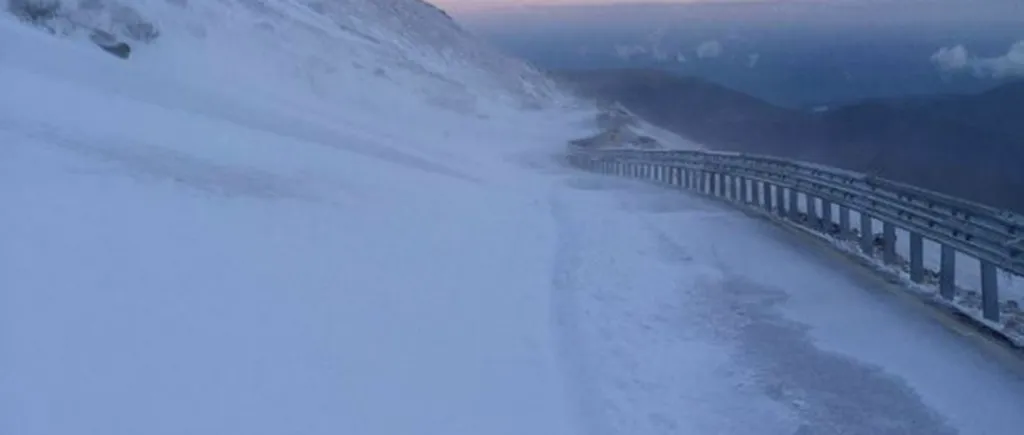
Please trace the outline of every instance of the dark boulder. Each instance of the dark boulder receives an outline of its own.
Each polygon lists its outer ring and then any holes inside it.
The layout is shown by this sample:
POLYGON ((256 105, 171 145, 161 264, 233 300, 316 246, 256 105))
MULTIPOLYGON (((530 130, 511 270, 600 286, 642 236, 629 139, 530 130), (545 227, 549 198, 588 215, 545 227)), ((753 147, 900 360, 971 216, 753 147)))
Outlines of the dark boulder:
POLYGON ((131 48, 127 43, 118 40, 115 36, 108 32, 97 30, 90 35, 91 41, 105 51, 122 59, 129 59, 131 48))

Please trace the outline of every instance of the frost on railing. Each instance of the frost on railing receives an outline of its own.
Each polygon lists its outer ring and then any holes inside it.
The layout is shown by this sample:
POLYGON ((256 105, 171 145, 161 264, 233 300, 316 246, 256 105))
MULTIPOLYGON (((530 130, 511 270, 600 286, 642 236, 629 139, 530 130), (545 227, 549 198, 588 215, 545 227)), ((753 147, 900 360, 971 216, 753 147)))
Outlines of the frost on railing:
POLYGON ((1019 346, 1024 347, 1024 243, 1024 216, 904 184, 817 164, 736 153, 684 151, 596 150, 570 146, 569 163, 584 169, 652 181, 716 197, 764 214, 828 240, 836 247, 935 301, 953 308, 1019 346))

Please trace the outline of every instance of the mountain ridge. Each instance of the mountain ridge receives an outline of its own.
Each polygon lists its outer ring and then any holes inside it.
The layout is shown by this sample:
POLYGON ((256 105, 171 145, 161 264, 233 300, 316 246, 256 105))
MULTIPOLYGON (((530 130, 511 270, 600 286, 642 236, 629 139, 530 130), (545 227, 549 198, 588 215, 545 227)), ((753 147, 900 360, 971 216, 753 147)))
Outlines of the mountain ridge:
POLYGON ((616 69, 581 71, 553 71, 551 75, 583 96, 617 102, 654 124, 716 149, 765 154, 806 160, 874 174, 1009 209, 1024 210, 1024 198, 1018 194, 1024 187, 1024 176, 1015 163, 1024 162, 1024 126, 1014 120, 1024 118, 1024 81, 1002 84, 979 94, 875 99, 814 111, 779 107, 744 93, 701 78, 678 76, 669 72, 644 69, 616 69))

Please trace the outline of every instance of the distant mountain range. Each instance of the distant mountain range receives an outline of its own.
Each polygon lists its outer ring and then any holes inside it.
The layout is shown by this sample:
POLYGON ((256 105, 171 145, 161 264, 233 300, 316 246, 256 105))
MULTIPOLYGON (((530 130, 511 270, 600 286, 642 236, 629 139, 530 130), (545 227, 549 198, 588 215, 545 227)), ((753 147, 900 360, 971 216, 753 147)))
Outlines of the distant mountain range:
POLYGON ((783 108, 706 80, 650 69, 614 70, 554 71, 552 75, 580 93, 604 101, 615 101, 652 123, 712 148, 773 155, 807 160, 874 174, 1024 213, 1024 81, 1007 83, 978 94, 877 99, 811 110, 783 108))

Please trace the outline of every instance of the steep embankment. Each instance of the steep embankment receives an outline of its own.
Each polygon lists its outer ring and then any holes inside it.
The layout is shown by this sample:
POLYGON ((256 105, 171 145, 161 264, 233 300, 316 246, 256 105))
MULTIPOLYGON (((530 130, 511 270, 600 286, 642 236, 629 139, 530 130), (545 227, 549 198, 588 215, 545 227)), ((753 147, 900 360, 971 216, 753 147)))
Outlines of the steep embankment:
POLYGON ((435 8, 413 1, 176 1, 84 2, 101 8, 74 12, 77 24, 50 22, 61 38, 0 13, 0 433, 15 435, 71 433, 138 434, 226 434, 573 433, 572 399, 566 396, 549 320, 552 225, 546 208, 536 200, 540 184, 525 176, 522 162, 542 159, 583 130, 541 78, 520 63, 500 57, 476 43, 435 8), (132 45, 128 59, 109 55, 90 42, 86 20, 132 45), (124 36, 125 17, 152 24, 160 36, 145 43, 124 36))

